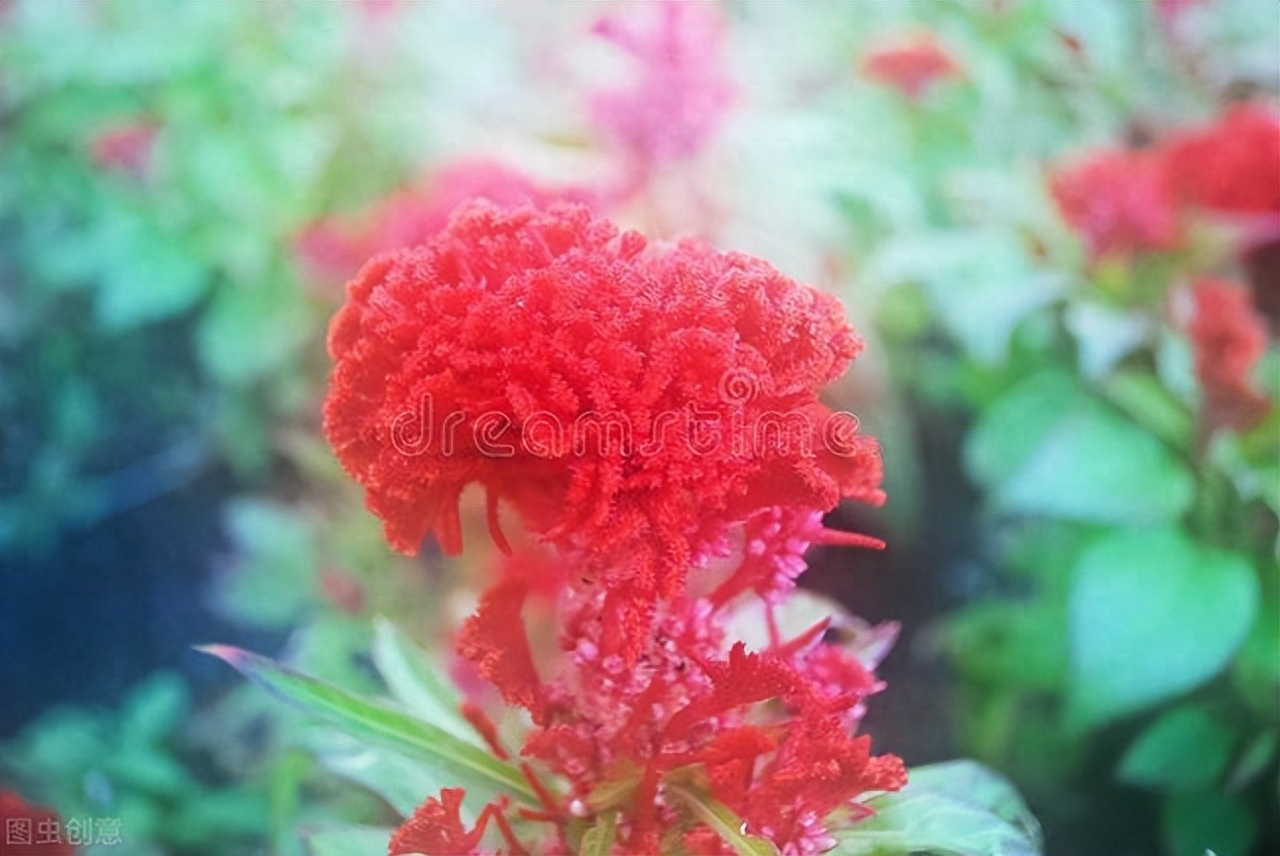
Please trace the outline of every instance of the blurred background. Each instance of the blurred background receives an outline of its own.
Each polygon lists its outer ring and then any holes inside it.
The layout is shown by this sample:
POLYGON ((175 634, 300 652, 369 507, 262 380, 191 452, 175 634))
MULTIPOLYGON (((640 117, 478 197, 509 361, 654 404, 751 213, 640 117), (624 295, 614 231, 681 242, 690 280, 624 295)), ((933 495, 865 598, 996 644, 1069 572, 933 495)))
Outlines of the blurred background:
POLYGON ((462 199, 584 201, 623 225, 663 239, 691 235, 766 258, 786 274, 839 295, 868 348, 830 398, 856 412, 885 448, 890 502, 883 510, 837 509, 828 525, 874 532, 892 545, 883 555, 817 548, 805 581, 869 620, 904 624, 866 723, 879 747, 914 763, 973 756, 1014 779, 1045 826, 1047 852, 1242 856, 1277 852, 1280 673, 1277 537, 1280 262, 1280 7, 1268 0, 998 0, 894 2, 148 2, 0 2, 0 798, 57 810, 78 853, 192 856, 306 852, 297 831, 318 818, 381 819, 390 809, 296 723, 190 647, 215 640, 247 646, 354 689, 374 686, 366 661, 372 616, 388 615, 426 642, 437 641, 456 572, 429 549, 416 561, 394 555, 319 435, 326 326, 349 278, 372 253, 426 240, 462 199))

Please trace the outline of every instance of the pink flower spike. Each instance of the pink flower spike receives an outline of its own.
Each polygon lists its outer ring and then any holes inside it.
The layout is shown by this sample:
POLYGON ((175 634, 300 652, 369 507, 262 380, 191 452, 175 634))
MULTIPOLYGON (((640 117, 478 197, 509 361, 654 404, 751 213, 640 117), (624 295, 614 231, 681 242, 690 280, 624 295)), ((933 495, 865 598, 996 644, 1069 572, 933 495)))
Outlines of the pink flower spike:
POLYGON ((639 171, 647 171, 660 165, 693 157, 718 128, 733 100, 733 88, 722 67, 726 26, 717 4, 703 0, 666 0, 656 3, 628 4, 623 11, 603 17, 593 26, 593 32, 631 55, 637 66, 633 80, 627 85, 597 92, 590 101, 591 114, 602 133, 623 151, 639 171))

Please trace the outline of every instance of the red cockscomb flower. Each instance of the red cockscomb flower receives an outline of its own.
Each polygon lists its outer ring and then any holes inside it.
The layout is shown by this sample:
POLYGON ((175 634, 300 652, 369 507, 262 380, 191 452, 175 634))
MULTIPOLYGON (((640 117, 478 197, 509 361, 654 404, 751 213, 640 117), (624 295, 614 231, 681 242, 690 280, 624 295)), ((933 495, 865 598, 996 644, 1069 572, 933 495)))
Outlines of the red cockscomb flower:
POLYGON ((74 856, 76 848, 64 839, 63 826, 57 813, 52 810, 27 803, 20 795, 11 791, 0 790, 0 856, 74 856))
POLYGON ((352 217, 328 217, 308 227, 295 241, 299 255, 316 271, 346 278, 354 274, 364 262, 377 253, 395 250, 424 243, 445 227, 453 210, 463 202, 475 198, 485 198, 499 205, 535 204, 544 205, 553 201, 592 202, 591 195, 585 188, 544 186, 518 171, 489 159, 466 159, 441 167, 419 186, 402 189, 378 201, 362 214, 352 217))
POLYGON ((1071 165, 1056 171, 1051 179, 1051 190, 1064 219, 1082 236, 1095 259, 1144 251, 1170 250, 1178 245, 1180 234, 1175 198, 1159 158, 1150 153, 1118 150, 1100 150, 1071 165))
POLYGON ((861 67, 863 74, 870 79, 895 88, 911 99, 920 99, 936 82, 959 75, 960 68, 936 37, 929 33, 924 33, 896 43, 888 43, 874 47, 862 60, 861 67))
POLYGON ((1253 388, 1250 375, 1266 348, 1266 330, 1263 321, 1253 310, 1248 289, 1229 282, 1203 277, 1195 282, 1193 288, 1194 311, 1188 328, 1194 345, 1196 372, 1203 388, 1209 417, 1214 424, 1245 430, 1254 425, 1268 412, 1268 399, 1253 388))
POLYGON ((836 299, 788 279, 762 261, 691 242, 655 247, 574 205, 504 210, 483 202, 462 208, 444 231, 420 247, 374 258, 349 285, 349 301, 332 323, 328 345, 336 363, 325 407, 325 432, 347 471, 365 486, 368 506, 381 517, 392 546, 411 554, 430 531, 450 554, 461 549, 458 503, 462 488, 475 482, 487 491, 495 538, 498 501, 513 504, 530 530, 581 559, 588 573, 607 578, 621 639, 646 623, 654 602, 680 592, 687 568, 698 566, 722 541, 729 526, 774 505, 829 510, 843 497, 882 502, 879 446, 856 432, 856 422, 818 402, 817 389, 839 376, 860 348, 836 299))
POLYGON ((1213 124, 1173 135, 1165 145, 1165 164, 1169 179, 1182 198, 1199 207, 1225 215, 1280 215, 1280 123, 1275 116, 1259 106, 1239 103, 1230 109, 1213 124))
POLYGON ((722 69, 726 25, 716 5, 704 0, 666 0, 660 3, 637 4, 599 19, 592 31, 632 55, 638 66, 634 80, 627 85, 595 94, 591 102, 592 116, 604 134, 620 147, 640 170, 691 157, 718 128, 733 99, 733 87, 722 69))

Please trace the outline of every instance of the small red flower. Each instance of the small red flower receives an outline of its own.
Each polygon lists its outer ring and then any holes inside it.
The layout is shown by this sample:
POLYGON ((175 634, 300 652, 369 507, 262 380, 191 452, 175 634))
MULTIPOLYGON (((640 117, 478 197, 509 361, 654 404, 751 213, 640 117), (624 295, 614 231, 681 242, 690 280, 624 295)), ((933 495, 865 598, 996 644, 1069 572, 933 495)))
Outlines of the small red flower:
POLYGON ((1074 163, 1055 172, 1052 178, 1051 190, 1064 219, 1083 237, 1093 257, 1123 256, 1136 252, 1175 249, 1180 239, 1179 221, 1172 188, 1159 158, 1149 153, 1118 150, 1099 150, 1074 163))
POLYGON ((664 0, 660 3, 628 5, 624 10, 601 18, 592 30, 632 56, 638 65, 633 81, 625 86, 596 93, 591 102, 592 116, 604 134, 617 144, 641 170, 694 156, 717 129, 733 100, 733 87, 722 69, 726 25, 716 4, 702 0, 664 0))
POLYGON ((143 177, 148 170, 158 129, 154 122, 138 121, 114 126, 101 131, 90 141, 90 151, 93 162, 99 169, 124 173, 137 177, 143 177))
POLYGON ((923 33, 894 43, 887 43, 874 47, 862 60, 861 67, 863 74, 870 79, 897 89, 910 99, 919 99, 938 81, 959 76, 960 68, 950 54, 932 33, 923 33))
POLYGON ((1264 322, 1253 310, 1248 290, 1229 282, 1203 277, 1195 282, 1193 288, 1194 309, 1189 328, 1195 351, 1196 372, 1204 391, 1208 413, 1213 423, 1245 431, 1263 418, 1270 407, 1267 398, 1253 388, 1250 375, 1266 348, 1267 335, 1264 322))
POLYGON ((0 856, 74 856, 77 848, 65 841, 62 823, 57 813, 52 810, 27 803, 20 795, 12 791, 0 790, 0 856))
POLYGON ((762 261, 693 242, 654 247, 637 233, 622 233, 581 205, 504 210, 478 202, 460 211, 444 231, 420 247, 377 257, 349 285, 349 301, 333 320, 328 345, 336 363, 325 407, 325 432, 347 471, 365 486, 368 506, 382 518, 391 545, 409 554, 433 531, 446 553, 460 551, 459 495, 469 483, 484 487, 493 510, 500 499, 514 506, 532 532, 581 559, 587 573, 607 579, 620 639, 646 626, 655 601, 680 593, 687 568, 699 566, 722 542, 729 527, 762 509, 787 505, 825 511, 845 497, 882 502, 879 445, 856 432, 856 422, 818 402, 818 388, 839 376, 860 348, 836 299, 786 278, 762 261))
POLYGON ((1166 142, 1165 165, 1169 179, 1182 198, 1199 207, 1225 215, 1280 215, 1280 120, 1258 105, 1239 104, 1232 107, 1212 124, 1176 134, 1166 142))

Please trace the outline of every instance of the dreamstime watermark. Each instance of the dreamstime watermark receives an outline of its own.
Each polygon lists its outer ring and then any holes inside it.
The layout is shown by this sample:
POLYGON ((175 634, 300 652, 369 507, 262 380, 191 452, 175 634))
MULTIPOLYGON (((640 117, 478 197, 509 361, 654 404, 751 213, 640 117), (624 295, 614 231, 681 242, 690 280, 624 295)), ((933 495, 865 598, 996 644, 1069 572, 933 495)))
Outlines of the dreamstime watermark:
POLYGON ((859 419, 848 411, 759 410, 746 407, 761 393, 758 378, 747 369, 730 369, 719 379, 717 392, 723 408, 703 410, 693 405, 681 410, 660 411, 650 417, 639 442, 632 419, 624 410, 584 411, 569 421, 545 409, 533 412, 516 421, 510 413, 495 409, 473 414, 459 408, 437 414, 436 402, 430 394, 423 395, 415 409, 400 412, 390 424, 390 440, 395 450, 409 458, 431 453, 445 458, 455 455, 460 447, 487 457, 506 458, 522 454, 545 459, 588 456, 651 457, 665 454, 680 443, 691 455, 704 456, 729 448, 735 457, 812 456, 819 448, 838 457, 853 457, 865 449, 866 440, 859 435, 859 419))

